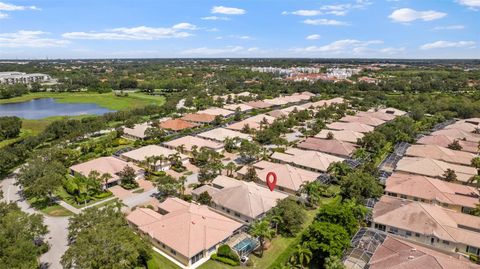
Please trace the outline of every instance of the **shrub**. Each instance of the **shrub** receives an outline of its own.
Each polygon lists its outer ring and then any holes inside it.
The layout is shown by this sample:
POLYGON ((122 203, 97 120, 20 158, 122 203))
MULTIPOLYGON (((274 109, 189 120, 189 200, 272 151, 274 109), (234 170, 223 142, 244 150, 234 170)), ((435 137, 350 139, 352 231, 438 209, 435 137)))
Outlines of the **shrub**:
POLYGON ((214 260, 233 266, 237 266, 241 263, 232 260, 228 258, 218 256, 217 254, 212 254, 211 257, 212 260, 214 260))
POLYGON ((222 245, 218 248, 217 253, 217 255, 221 257, 224 257, 232 260, 236 262, 239 262, 240 260, 237 254, 227 245, 222 245))
POLYGON ((479 258, 478 256, 474 254, 470 254, 469 257, 471 262, 472 261, 474 263, 479 263, 479 258))
POLYGON ((108 191, 109 192, 103 192, 96 195, 95 194, 95 198, 100 199, 106 198, 112 196, 112 193, 108 191))
POLYGON ((248 261, 247 259, 246 266, 249 267, 253 267, 254 265, 253 261, 250 259, 248 261))

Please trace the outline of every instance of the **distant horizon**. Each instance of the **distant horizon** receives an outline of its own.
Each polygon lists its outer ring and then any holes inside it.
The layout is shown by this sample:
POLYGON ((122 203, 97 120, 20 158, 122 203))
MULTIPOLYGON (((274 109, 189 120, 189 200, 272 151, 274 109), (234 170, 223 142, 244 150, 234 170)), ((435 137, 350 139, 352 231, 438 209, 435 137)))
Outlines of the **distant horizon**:
POLYGON ((363 0, 279 1, 255 0, 192 0, 170 1, 128 0, 76 0, 62 1, 40 0, 0 0, 0 58, 5 59, 128 59, 151 58, 287 58, 436 59, 480 59, 480 30, 478 23, 480 16, 480 0, 424 0, 420 1, 402 0, 363 0))

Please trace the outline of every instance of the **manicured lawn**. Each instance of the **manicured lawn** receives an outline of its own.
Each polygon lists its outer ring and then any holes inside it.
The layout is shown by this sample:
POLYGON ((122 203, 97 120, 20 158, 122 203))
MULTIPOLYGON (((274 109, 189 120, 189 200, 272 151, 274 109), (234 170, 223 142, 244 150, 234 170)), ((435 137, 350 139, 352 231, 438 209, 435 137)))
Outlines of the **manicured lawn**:
POLYGON ((0 104, 7 103, 23 102, 39 98, 54 98, 61 103, 94 103, 102 107, 114 110, 119 110, 142 107, 151 104, 161 105, 165 102, 165 98, 161 96, 153 96, 140 93, 128 93, 128 96, 121 97, 119 96, 115 96, 114 93, 106 93, 102 94, 98 93, 77 93, 79 92, 71 93, 39 92, 41 93, 32 93, 18 97, 0 100, 0 104))
POLYGON ((72 212, 57 204, 58 205, 53 205, 41 210, 41 212, 42 212, 48 215, 56 217, 66 216, 70 216, 74 214, 72 212))
POLYGON ((113 195, 113 194, 107 197, 99 198, 94 198, 88 202, 80 205, 75 202, 75 198, 73 196, 66 192, 66 190, 62 187, 60 187, 55 193, 56 196, 60 199, 64 201, 74 207, 80 209, 84 207, 98 202, 104 200, 111 198, 113 195))
POLYGON ((155 251, 152 251, 152 259, 147 263, 149 264, 148 269, 181 269, 178 266, 163 256, 155 251), (156 264, 155 265, 151 265, 154 264, 156 264))

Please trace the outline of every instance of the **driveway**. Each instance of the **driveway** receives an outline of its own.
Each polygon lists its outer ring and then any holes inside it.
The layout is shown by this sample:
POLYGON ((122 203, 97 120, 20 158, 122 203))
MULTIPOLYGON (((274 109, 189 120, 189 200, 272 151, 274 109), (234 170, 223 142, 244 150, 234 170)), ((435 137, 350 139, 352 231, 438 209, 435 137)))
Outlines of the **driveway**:
POLYGON ((40 257, 40 262, 45 265, 50 269, 61 269, 60 261, 61 257, 67 249, 68 221, 68 217, 52 217, 35 210, 21 197, 19 186, 14 185, 15 181, 15 177, 11 176, 0 182, 1 187, 4 193, 4 200, 8 202, 16 202, 21 209, 23 211, 30 214, 35 213, 41 213, 44 217, 44 223, 48 228, 49 232, 46 237, 50 247, 49 251, 40 257))

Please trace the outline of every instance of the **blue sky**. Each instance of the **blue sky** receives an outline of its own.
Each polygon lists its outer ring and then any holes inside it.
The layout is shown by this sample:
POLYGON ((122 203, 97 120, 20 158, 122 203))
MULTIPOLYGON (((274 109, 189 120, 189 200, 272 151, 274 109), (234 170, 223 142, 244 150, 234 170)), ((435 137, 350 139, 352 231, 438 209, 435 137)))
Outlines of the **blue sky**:
POLYGON ((480 0, 251 0, 45 0, 0 0, 0 59, 85 58, 174 57, 297 57, 412 58, 480 58, 480 0))

